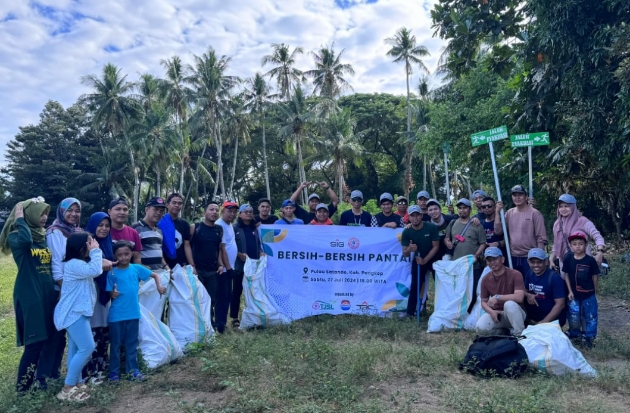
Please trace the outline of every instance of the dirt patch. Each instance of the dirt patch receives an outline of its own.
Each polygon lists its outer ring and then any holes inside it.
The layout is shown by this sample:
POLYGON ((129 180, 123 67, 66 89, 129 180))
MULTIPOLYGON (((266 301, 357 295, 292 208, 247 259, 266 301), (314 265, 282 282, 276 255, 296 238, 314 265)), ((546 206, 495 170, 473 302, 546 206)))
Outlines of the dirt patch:
POLYGON ((604 296, 598 296, 598 329, 604 331, 612 336, 626 335, 630 334, 630 303, 624 300, 612 297, 604 296))
POLYGON ((369 399, 379 399, 384 407, 383 411, 401 411, 410 412, 439 411, 445 407, 441 397, 441 392, 433 387, 430 381, 422 377, 415 377, 412 379, 402 379, 370 385, 366 390, 364 394, 364 398, 369 399))

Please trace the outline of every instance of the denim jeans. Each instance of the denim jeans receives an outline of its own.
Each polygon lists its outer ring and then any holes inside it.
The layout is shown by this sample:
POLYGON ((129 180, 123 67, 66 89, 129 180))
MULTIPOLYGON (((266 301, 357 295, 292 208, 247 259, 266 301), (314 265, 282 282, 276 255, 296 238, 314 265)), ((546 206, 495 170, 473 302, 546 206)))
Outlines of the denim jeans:
POLYGON ((73 386, 79 384, 82 380, 82 370, 90 358, 95 346, 90 323, 89 317, 82 316, 66 329, 68 334, 67 374, 64 382, 66 386, 73 386))
MULTIPOLYGON (((512 259, 513 269, 518 271, 522 274, 523 278, 524 278, 527 273, 530 269, 530 267, 527 260, 527 257, 516 257, 512 256, 512 259)), ((507 257, 506 259, 506 264, 507 262, 507 257)))
POLYGON ((577 338, 583 335, 586 339, 593 339, 597 336, 598 313, 598 305, 595 293, 593 295, 587 298, 579 300, 575 299, 569 302, 569 308, 568 317, 569 327, 568 334, 570 338, 577 338))
POLYGON ((132 374, 139 369, 137 357, 139 322, 138 318, 133 320, 127 320, 109 323, 110 341, 111 339, 110 350, 110 375, 113 374, 120 376, 120 347, 124 344, 126 353, 125 358, 127 374, 132 374))

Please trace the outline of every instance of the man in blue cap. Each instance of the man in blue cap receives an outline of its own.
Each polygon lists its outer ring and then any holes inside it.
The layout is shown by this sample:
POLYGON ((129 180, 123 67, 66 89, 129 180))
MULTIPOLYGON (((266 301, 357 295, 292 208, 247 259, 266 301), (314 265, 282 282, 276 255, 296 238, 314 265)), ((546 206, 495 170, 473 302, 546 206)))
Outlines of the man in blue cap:
POLYGON ((308 196, 308 201, 307 201, 309 209, 308 211, 297 204, 297 201, 304 189, 308 188, 310 186, 319 185, 329 196, 331 200, 330 204, 328 206, 330 218, 336 213, 339 200, 335 193, 327 182, 318 182, 306 181, 301 183, 294 193, 292 194, 290 199, 295 203, 295 208, 294 215, 305 223, 308 223, 315 219, 317 205, 322 202, 320 197, 317 193, 313 193, 308 196))
POLYGON ((485 217, 482 210, 482 205, 483 197, 484 199, 487 195, 483 190, 479 189, 473 192, 472 196, 472 200, 474 204, 477 211, 476 217, 482 222, 485 217))
POLYGON ((559 274, 549 268, 549 260, 544 250, 537 248, 532 248, 528 254, 528 262, 530 269, 525 275, 525 286, 526 290, 525 295, 527 318, 531 324, 540 323, 545 323, 558 320, 561 326, 566 322, 566 314, 565 310, 567 292, 565 283, 559 274))
POLYGON ((275 222, 276 225, 282 225, 284 224, 289 225, 304 225, 304 221, 294 216, 294 213, 296 206, 295 202, 290 199, 286 199, 282 204, 282 210, 283 214, 282 218, 275 222))
POLYGON ((525 294, 525 288, 522 275, 517 271, 505 266, 503 254, 498 247, 490 247, 485 250, 484 255, 487 265, 492 271, 486 275, 481 282, 481 306, 486 313, 481 316, 477 322, 476 328, 479 332, 487 334, 502 334, 504 329, 511 329, 513 335, 520 336, 524 328, 526 313, 522 307, 525 294))

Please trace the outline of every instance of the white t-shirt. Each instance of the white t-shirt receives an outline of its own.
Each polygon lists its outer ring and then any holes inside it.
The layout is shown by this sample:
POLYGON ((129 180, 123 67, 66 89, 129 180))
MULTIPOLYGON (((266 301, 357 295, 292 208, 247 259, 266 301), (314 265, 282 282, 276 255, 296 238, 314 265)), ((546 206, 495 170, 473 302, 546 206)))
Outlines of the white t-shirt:
POLYGON ((234 268, 237 257, 238 250, 235 239, 235 233, 232 225, 225 222, 221 218, 214 223, 223 226, 223 242, 226 246, 226 250, 228 255, 228 259, 230 263, 230 267, 234 268))

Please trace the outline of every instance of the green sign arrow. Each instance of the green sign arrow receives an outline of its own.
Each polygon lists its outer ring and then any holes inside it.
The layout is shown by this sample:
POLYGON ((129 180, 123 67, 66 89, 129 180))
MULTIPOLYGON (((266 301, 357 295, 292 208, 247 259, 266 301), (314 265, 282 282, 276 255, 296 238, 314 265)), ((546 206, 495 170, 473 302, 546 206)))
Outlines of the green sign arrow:
POLYGON ((510 135, 511 146, 514 147, 541 146, 548 145, 550 144, 549 132, 536 132, 538 133, 533 133, 514 135, 510 135))
POLYGON ((472 147, 478 146, 495 141, 506 139, 508 135, 507 127, 505 125, 499 127, 484 131, 475 133, 471 135, 472 147))

